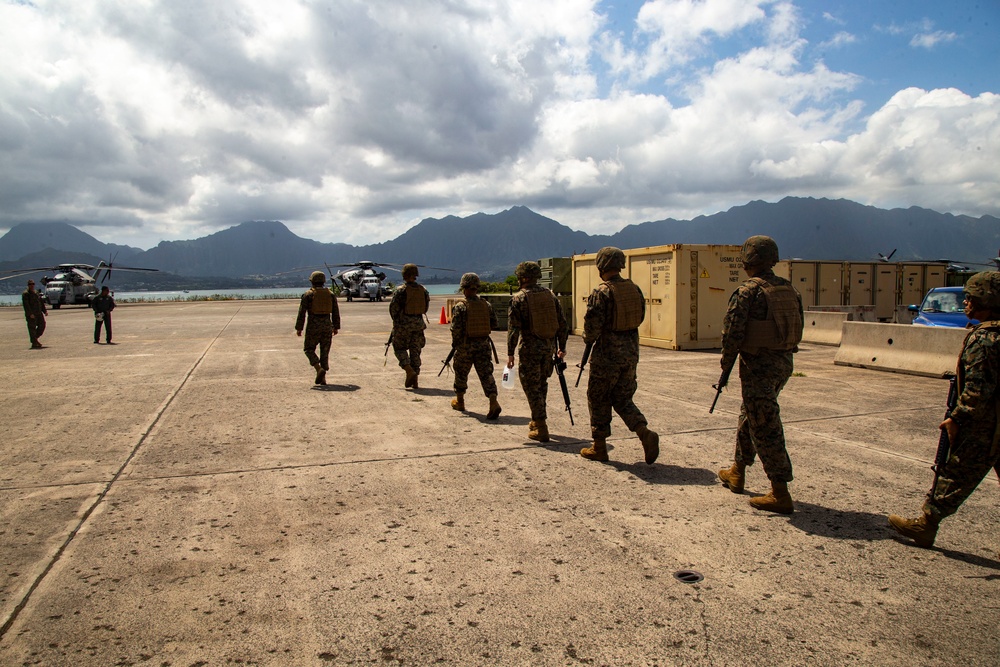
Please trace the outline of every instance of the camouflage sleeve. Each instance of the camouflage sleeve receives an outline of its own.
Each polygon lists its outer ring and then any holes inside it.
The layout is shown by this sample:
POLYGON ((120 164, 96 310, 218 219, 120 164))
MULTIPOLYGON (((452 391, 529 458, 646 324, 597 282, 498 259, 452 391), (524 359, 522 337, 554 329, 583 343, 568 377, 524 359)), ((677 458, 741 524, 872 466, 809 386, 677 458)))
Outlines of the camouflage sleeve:
POLYGON ((28 292, 24 292, 22 295, 22 305, 24 312, 26 316, 31 314, 31 310, 29 305, 29 301, 30 297, 28 292))
POLYGON ((495 311, 493 308, 492 304, 487 301, 487 304, 489 308, 489 313, 491 330, 495 330, 499 328, 499 321, 495 311))
POLYGON ((459 301, 453 307, 451 313, 451 325, 452 347, 457 348, 461 346, 465 341, 467 314, 467 309, 464 301, 459 301))
POLYGON ((594 343, 601 335, 604 330, 607 313, 610 303, 610 296, 606 288, 602 290, 600 286, 592 291, 588 298, 586 312, 584 316, 584 343, 594 343))
POLYGON ((963 382, 956 406, 952 414, 952 419, 960 425, 979 420, 985 415, 992 415, 995 409, 996 395, 1000 373, 1000 340, 996 331, 980 330, 972 334, 960 357, 960 363, 963 369, 963 382))
POLYGON ((512 297, 509 308, 508 315, 508 325, 507 344, 508 356, 514 356, 519 341, 522 324, 522 315, 521 304, 527 302, 521 296, 524 292, 519 292, 512 297))
POLYGON ((429 292, 426 288, 422 287, 424 295, 424 304, 425 302, 424 314, 427 314, 428 310, 429 310, 430 298, 429 292))
POLYGON ((333 294, 332 299, 332 305, 333 307, 331 316, 333 329, 339 331, 341 328, 341 322, 338 302, 336 294, 333 294))
POLYGON ((722 339, 722 355, 721 364, 723 368, 730 368, 734 363, 739 353, 739 349, 745 335, 749 316, 749 312, 754 296, 753 288, 757 284, 748 281, 739 287, 731 296, 727 313, 724 317, 722 339))
POLYGON ((307 292, 300 298, 300 304, 296 321, 295 328, 296 331, 301 331, 304 329, 306 316, 311 304, 311 295, 307 292))
POLYGON ((405 286, 399 286, 394 293, 390 301, 389 310, 390 316, 394 323, 396 323, 401 313, 405 312, 405 286))
POLYGON ((553 294, 556 308, 557 320, 559 327, 557 334, 557 346, 558 350, 566 351, 569 333, 569 325, 564 313, 559 299, 553 294))

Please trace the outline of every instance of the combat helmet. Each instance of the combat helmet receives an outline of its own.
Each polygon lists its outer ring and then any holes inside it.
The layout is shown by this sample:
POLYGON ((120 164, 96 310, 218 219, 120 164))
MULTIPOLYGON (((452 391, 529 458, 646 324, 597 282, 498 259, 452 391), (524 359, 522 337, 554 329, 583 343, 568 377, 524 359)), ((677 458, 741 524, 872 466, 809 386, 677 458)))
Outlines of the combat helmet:
POLYGON ((1000 312, 1000 271, 982 271, 969 278, 965 285, 964 290, 968 296, 974 298, 979 305, 994 312, 1000 312))
POLYGON ((599 273, 604 273, 607 271, 620 271, 625 268, 626 263, 626 259, 623 251, 616 247, 608 246, 600 249, 597 254, 596 259, 596 265, 599 273))
POLYGON ((322 271, 313 271, 310 276, 310 282, 314 285, 324 285, 326 277, 322 271))
POLYGON ((476 273, 470 272, 462 275, 459 286, 461 290, 468 289, 472 289, 478 292, 482 284, 479 277, 476 273))
POLYGON ((744 243, 741 250, 741 259, 745 267, 764 268, 772 268, 779 260, 779 252, 776 242, 770 237, 762 235, 756 235, 748 238, 744 243))
POLYGON ((416 277, 419 275, 418 266, 412 263, 408 263, 403 266, 401 273, 404 279, 411 276, 416 277))
POLYGON ((519 263, 514 271, 517 278, 531 282, 537 282, 541 277, 541 269, 538 263, 533 261, 527 261, 519 263))

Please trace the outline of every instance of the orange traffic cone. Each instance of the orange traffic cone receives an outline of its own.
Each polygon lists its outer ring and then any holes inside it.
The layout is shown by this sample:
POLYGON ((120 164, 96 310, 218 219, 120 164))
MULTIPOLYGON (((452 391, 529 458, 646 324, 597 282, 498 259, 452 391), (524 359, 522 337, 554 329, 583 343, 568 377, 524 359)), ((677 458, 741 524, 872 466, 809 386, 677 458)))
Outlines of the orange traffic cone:
POLYGON ((445 306, 442 306, 439 324, 448 324, 448 320, 445 306))

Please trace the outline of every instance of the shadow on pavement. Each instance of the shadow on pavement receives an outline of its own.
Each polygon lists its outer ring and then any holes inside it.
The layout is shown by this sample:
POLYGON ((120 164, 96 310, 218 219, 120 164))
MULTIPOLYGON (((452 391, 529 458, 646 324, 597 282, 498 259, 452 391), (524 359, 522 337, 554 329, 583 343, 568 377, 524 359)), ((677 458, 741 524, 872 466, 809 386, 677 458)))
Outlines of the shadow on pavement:
POLYGON ((315 385, 311 388, 316 391, 331 392, 352 392, 361 389, 358 385, 349 384, 347 385, 327 384, 329 385, 315 385))

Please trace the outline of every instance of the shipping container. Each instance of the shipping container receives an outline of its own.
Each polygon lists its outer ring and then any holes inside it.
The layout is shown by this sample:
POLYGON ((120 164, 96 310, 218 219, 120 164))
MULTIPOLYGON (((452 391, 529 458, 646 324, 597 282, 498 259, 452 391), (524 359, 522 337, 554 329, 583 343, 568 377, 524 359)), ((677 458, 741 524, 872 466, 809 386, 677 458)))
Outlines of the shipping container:
MULTIPOLYGON (((740 266, 740 245, 708 245, 679 244, 624 250, 627 264, 621 276, 632 279, 643 292, 646 302, 646 317, 639 329, 640 344, 676 350, 695 349, 712 349, 721 347, 722 322, 727 309, 730 295, 747 278, 740 266)), ((573 331, 582 336, 587 297, 601 281, 597 271, 595 254, 573 256, 573 331)))

